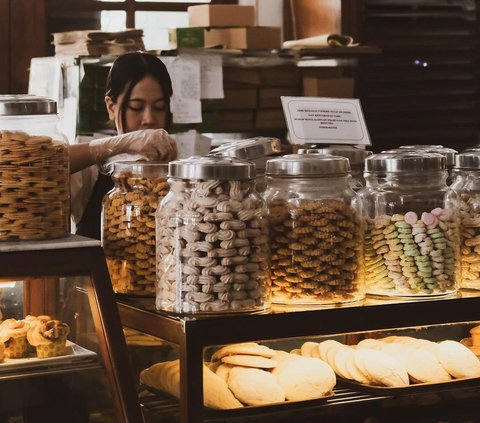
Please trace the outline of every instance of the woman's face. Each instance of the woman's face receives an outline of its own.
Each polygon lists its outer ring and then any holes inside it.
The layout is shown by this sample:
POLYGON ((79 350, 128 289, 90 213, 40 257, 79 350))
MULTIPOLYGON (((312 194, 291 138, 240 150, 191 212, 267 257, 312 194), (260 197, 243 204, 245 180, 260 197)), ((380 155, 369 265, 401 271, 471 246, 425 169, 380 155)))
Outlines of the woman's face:
POLYGON ((109 96, 105 98, 110 120, 114 120, 118 133, 123 133, 130 132, 142 129, 160 129, 166 127, 167 121, 168 103, 169 99, 165 99, 162 87, 152 76, 147 76, 138 82, 132 89, 130 99, 125 99, 124 94, 119 95, 117 103, 113 102, 109 96), (121 106, 125 100, 125 121, 126 127, 122 128, 121 117, 121 106))

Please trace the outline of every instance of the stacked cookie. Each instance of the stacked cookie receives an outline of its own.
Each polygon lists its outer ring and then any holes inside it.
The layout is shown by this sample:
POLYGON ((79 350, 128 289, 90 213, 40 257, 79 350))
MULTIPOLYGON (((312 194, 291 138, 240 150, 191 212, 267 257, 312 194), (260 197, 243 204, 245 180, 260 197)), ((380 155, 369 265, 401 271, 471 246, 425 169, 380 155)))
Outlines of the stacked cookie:
POLYGON ((435 208, 430 212, 423 212, 419 217, 415 212, 411 211, 404 214, 386 215, 381 215, 369 221, 365 242, 365 265, 367 288, 367 293, 385 295, 423 295, 447 293, 455 292, 456 286, 456 274, 455 259, 458 252, 458 227, 455 215, 450 209, 435 208))
POLYGON ((117 188, 109 193, 104 201, 103 210, 103 245, 112 284, 115 292, 125 294, 154 296, 155 292, 156 268, 155 233, 155 215, 159 201, 168 193, 168 184, 165 177, 145 177, 133 175, 131 171, 125 171, 115 177, 117 188))
POLYGON ((68 153, 67 148, 62 142, 54 140, 47 136, 37 136, 18 131, 0 131, 0 240, 32 240, 58 238, 67 235, 69 230, 70 201, 69 170, 68 153))
POLYGON ((270 214, 271 253, 272 267, 272 301, 282 303, 333 303, 359 300, 364 297, 362 257, 363 228, 361 220, 353 208, 342 200, 297 200, 290 202, 283 200, 272 201, 269 206, 270 214))
POLYGON ((460 343, 455 341, 447 340, 437 343, 426 340, 403 336, 392 336, 381 339, 366 339, 353 346, 348 346, 334 340, 328 340, 318 343, 316 349, 313 345, 307 349, 318 355, 333 368, 336 374, 342 378, 364 384, 376 386, 397 387, 404 387, 412 383, 438 383, 447 382, 454 378, 480 377, 480 362, 471 351, 460 343))

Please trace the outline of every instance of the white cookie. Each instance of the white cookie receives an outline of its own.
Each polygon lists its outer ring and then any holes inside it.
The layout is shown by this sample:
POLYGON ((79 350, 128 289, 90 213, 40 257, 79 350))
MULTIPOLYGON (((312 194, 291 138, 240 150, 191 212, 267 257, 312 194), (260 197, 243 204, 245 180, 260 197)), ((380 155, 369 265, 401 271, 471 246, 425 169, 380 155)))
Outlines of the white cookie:
POLYGON ((473 352, 459 342, 448 340, 446 340, 439 343, 439 346, 437 352, 437 357, 447 372, 455 378, 461 378, 480 377, 480 362, 473 352))
POLYGON ((409 385, 409 378, 405 367, 397 360, 385 353, 381 351, 366 349, 355 350, 355 362, 362 373, 366 375, 368 379, 370 379, 372 384, 383 386, 397 387, 409 385))
POLYGON ((308 341, 308 342, 303 343, 300 349, 300 355, 307 357, 311 357, 320 358, 319 348, 319 344, 316 342, 312 342, 308 341))

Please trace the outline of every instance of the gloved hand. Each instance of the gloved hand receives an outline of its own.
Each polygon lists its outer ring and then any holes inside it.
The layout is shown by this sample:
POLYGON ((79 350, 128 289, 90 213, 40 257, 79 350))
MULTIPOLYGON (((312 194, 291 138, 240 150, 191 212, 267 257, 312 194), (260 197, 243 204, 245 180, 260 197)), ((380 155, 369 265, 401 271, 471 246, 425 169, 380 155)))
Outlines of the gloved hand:
POLYGON ((110 137, 93 140, 89 145, 91 155, 96 163, 101 163, 106 161, 111 157, 123 154, 139 155, 144 156, 147 160, 170 161, 176 159, 178 152, 175 142, 164 129, 145 129, 110 137))

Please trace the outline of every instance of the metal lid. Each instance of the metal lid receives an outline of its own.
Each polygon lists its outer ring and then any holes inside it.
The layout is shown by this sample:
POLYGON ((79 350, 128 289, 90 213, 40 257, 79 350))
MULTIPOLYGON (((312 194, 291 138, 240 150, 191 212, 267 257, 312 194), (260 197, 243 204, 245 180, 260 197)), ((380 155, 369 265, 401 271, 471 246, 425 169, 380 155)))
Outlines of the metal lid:
POLYGON ((403 149, 407 149, 426 150, 430 150, 434 149, 445 148, 443 145, 439 145, 417 144, 415 145, 403 145, 398 148, 403 149))
POLYGON ((386 159, 391 157, 392 153, 387 153, 383 152, 385 153, 380 153, 371 155, 365 159, 365 172, 377 172, 382 173, 386 171, 387 167, 387 163, 386 159))
POLYGON ((292 154, 268 160, 266 168, 266 175, 277 176, 303 176, 310 177, 317 176, 338 175, 347 174, 350 170, 348 159, 340 156, 299 154, 292 154))
POLYGON ((22 95, 0 95, 0 116, 36 115, 55 114, 57 113, 57 106, 55 101, 47 98, 30 95, 20 94, 22 95))
POLYGON ((114 163, 114 169, 113 176, 120 176, 124 173, 128 172, 136 176, 155 177, 162 176, 166 177, 168 169, 168 163, 163 162, 151 161, 120 161, 114 163))
POLYGON ((455 159, 455 168, 464 169, 480 169, 480 150, 476 150, 478 151, 473 151, 465 152, 458 154, 455 159))
POLYGON ((255 178, 255 165, 250 162, 234 158, 217 156, 193 156, 188 158, 170 162, 168 168, 168 176, 176 178, 192 180, 204 179, 205 180, 243 180, 255 178))
POLYGON ((410 151, 414 152, 418 151, 421 152, 438 153, 444 155, 446 159, 446 167, 450 167, 454 166, 455 162, 455 157, 458 152, 457 150, 446 147, 438 146, 420 145, 418 146, 403 146, 398 148, 400 149, 387 150, 387 152, 392 151, 410 151), (428 147, 434 147, 432 148, 426 148, 428 147))
POLYGON ((254 159, 282 152, 281 151, 281 141, 277 138, 261 137, 252 138, 232 141, 215 148, 210 151, 209 155, 215 155, 227 157, 234 157, 240 159, 247 160, 254 159))
POLYGON ((363 166, 365 160, 369 155, 374 154, 370 151, 361 149, 346 145, 339 145, 337 146, 333 146, 313 148, 299 149, 297 154, 317 154, 339 156, 345 157, 349 159, 350 165, 355 166, 359 165, 363 166))
MULTIPOLYGON (((387 153, 383 152, 379 157, 372 159, 376 162, 375 166, 385 172, 397 172, 420 171, 441 171, 446 169, 446 157, 438 153, 422 152, 411 152, 407 150, 403 151, 396 151, 390 150, 393 152, 387 153)), ((369 162, 375 155, 367 159, 369 162)))

